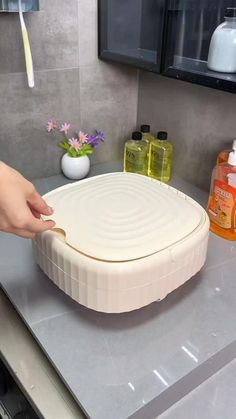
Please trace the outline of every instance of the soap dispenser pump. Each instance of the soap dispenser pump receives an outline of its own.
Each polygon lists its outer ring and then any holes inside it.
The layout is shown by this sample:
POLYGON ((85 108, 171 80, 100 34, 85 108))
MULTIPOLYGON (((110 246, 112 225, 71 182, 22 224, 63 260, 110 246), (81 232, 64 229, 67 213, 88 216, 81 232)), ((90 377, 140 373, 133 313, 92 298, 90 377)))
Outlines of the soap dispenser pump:
POLYGON ((228 161, 229 153, 234 150, 236 150, 236 138, 233 142, 232 147, 231 149, 223 150, 218 154, 217 159, 217 164, 224 163, 228 161))

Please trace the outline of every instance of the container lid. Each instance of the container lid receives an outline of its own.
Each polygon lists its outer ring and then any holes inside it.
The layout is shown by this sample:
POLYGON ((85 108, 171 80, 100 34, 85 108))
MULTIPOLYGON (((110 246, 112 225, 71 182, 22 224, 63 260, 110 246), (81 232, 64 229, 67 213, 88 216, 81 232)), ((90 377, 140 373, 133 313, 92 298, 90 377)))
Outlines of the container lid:
POLYGON ((168 136, 168 133, 165 131, 159 131, 157 134, 157 139, 160 140, 167 140, 168 136))
POLYGON ((150 125, 144 124, 142 125, 141 125, 140 129, 142 133, 150 133, 150 125))
POLYGON ((202 221, 202 208, 192 200, 182 193, 160 182, 145 176, 129 173, 113 173, 94 177, 65 186, 48 193, 44 197, 47 203, 55 209, 52 218, 56 221, 56 227, 64 230, 66 243, 78 251, 90 257, 106 261, 127 261, 145 257, 169 247, 190 235, 199 225, 202 221))
POLYGON ((132 133, 132 139, 136 141, 141 140, 142 140, 142 133, 138 131, 136 131, 132 133))
POLYGON ((228 7, 226 10, 225 15, 225 17, 230 17, 235 18, 236 16, 236 8, 232 7, 228 7))

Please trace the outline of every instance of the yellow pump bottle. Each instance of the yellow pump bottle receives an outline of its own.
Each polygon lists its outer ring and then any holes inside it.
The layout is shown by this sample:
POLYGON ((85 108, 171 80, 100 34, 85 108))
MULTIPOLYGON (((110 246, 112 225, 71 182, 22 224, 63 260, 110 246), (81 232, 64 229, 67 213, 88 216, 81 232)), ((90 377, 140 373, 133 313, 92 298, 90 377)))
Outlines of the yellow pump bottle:
POLYGON ((137 131, 132 133, 132 139, 127 141, 126 141, 124 149, 124 172, 131 172, 144 175, 147 175, 148 165, 148 155, 149 145, 146 141, 142 139, 142 133, 137 131))
POLYGON ((236 240, 236 150, 229 153, 228 161, 225 163, 221 163, 215 166, 213 170, 212 177, 210 194, 208 202, 207 210, 210 220, 210 230, 214 233, 223 238, 230 240, 236 240))

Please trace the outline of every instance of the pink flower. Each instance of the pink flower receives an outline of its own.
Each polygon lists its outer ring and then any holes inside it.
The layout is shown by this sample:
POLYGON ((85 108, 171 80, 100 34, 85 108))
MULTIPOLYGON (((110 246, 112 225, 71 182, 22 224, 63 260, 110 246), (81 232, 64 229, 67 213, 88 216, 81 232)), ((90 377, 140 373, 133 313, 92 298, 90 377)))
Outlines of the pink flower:
POLYGON ((70 123, 66 123, 65 121, 65 123, 61 125, 60 132, 63 132, 66 136, 70 128, 71 124, 70 123))
POLYGON ((80 144, 81 142, 82 144, 87 142, 88 140, 88 134, 83 133, 85 132, 79 131, 78 136, 80 144))
POLYGON ((52 120, 50 120, 49 122, 48 120, 47 127, 47 131, 50 132, 54 130, 56 127, 57 129, 57 127, 56 123, 52 120))
POLYGON ((74 148, 77 152, 79 150, 81 145, 76 138, 72 138, 68 140, 68 142, 70 146, 70 148, 74 148))

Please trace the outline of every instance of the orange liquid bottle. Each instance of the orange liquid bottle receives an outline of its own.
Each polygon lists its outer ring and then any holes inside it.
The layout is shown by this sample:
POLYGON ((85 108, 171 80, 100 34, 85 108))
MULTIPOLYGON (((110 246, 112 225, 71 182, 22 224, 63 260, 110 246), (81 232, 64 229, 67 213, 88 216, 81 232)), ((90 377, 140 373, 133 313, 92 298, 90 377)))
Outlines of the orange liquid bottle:
POLYGON ((212 178, 210 195, 209 197, 207 210, 210 220, 210 230, 214 233, 223 238, 236 241, 236 150, 229 153, 228 161, 225 163, 221 163, 216 166, 213 171, 212 178))

